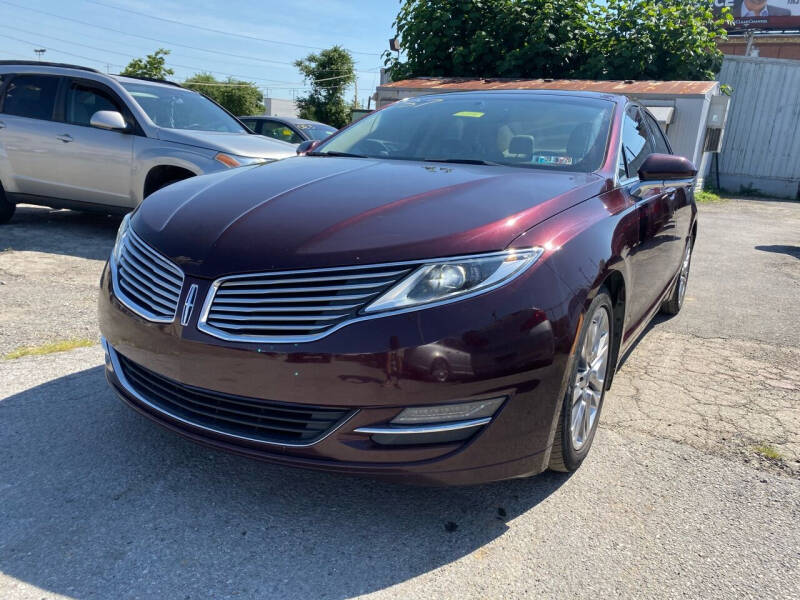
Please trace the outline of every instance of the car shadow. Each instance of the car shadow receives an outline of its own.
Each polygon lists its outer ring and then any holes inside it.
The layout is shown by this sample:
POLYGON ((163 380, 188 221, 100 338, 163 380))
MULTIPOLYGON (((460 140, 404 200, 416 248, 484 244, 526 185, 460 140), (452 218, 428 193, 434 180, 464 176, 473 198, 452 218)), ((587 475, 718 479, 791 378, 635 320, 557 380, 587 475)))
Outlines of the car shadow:
POLYGON ((800 259, 800 246, 786 245, 757 245, 754 249, 766 252, 785 254, 800 259))
POLYGON ((66 255, 95 260, 106 260, 112 248, 121 219, 120 215, 109 215, 98 213, 64 210, 28 205, 19 205, 10 223, 0 226, 0 250, 29 251, 66 255))
POLYGON ((508 521, 534 508, 570 479, 566 475, 547 473, 534 478, 466 488, 421 488, 276 466, 204 448, 159 428, 123 405, 106 386, 102 367, 95 367, 39 385, 0 401, 0 564, 5 575, 44 590, 78 599, 101 597, 216 597, 345 598, 389 587, 473 553, 509 530, 508 521))
POLYGON ((617 371, 619 371, 627 361, 629 357, 633 354, 636 348, 649 333, 653 329, 659 325, 670 320, 674 316, 660 313, 654 316, 628 349, 619 359, 617 365, 617 371))

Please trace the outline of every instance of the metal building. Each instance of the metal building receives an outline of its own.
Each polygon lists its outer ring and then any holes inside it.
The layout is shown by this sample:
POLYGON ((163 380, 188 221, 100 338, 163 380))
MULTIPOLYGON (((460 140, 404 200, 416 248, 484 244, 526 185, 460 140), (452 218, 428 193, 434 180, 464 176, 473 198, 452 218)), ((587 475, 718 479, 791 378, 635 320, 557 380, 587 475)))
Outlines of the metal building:
MULTIPOLYGON (((719 157, 720 184, 722 188, 734 192, 748 191, 783 197, 800 199, 800 61, 770 58, 742 57, 726 56, 719 77, 720 82, 731 87, 732 91, 728 122, 719 157)), ((711 178, 716 175, 712 169, 711 178)))

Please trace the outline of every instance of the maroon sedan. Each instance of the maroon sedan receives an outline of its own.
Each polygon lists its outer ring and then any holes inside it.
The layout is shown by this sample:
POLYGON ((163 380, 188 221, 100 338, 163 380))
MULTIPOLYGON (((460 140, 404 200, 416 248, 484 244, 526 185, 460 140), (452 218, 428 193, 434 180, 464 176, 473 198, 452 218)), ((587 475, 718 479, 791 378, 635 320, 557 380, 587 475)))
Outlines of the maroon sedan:
POLYGON ((603 402, 619 361, 657 312, 678 313, 684 297, 696 228, 692 163, 671 153, 669 143, 650 113, 619 95, 547 92, 477 92, 426 96, 405 100, 370 115, 321 143, 305 143, 302 157, 185 180, 153 194, 123 222, 103 278, 99 309, 110 385, 136 410, 177 433, 211 446, 283 464, 423 483, 465 484, 532 475, 547 469, 575 471, 590 450, 603 402))

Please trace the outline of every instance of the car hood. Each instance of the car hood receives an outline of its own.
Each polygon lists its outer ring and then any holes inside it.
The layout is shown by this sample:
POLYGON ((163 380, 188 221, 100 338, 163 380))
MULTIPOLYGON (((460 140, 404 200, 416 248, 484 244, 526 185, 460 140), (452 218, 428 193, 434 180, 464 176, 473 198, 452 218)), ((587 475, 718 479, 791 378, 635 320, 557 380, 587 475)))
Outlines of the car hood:
POLYGON ((599 175, 533 170, 509 167, 438 164, 404 161, 325 157, 298 157, 260 166, 244 168, 188 179, 164 188, 146 199, 135 213, 131 225, 142 239, 177 263, 191 276, 215 278, 227 274, 269 270, 336 266, 410 260, 493 251, 507 247, 521 233, 550 216, 601 192, 605 183, 599 175))
POLYGON ((296 155, 295 146, 281 141, 253 134, 243 133, 215 132, 188 130, 179 130, 162 128, 159 132, 159 138, 166 141, 184 144, 223 152, 245 157, 250 157, 280 159, 296 155))

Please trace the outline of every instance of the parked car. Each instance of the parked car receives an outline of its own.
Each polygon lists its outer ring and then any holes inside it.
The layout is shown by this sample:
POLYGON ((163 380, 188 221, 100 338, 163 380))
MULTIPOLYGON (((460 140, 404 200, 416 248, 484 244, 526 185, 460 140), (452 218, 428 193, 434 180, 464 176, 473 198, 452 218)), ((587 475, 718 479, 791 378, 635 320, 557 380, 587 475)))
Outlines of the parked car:
POLYGON ((406 99, 368 116, 324 141, 306 156, 181 182, 152 195, 123 223, 102 280, 99 314, 110 384, 129 405, 171 430, 208 445, 283 464, 423 483, 466 484, 532 475, 546 469, 577 470, 592 445, 604 397, 620 361, 657 312, 676 314, 684 301, 697 225, 693 189, 695 169, 688 159, 673 155, 668 140, 647 110, 624 97, 603 94, 523 91, 454 93, 406 99))
POLYGON ((334 127, 318 122, 304 119, 288 117, 256 116, 243 116, 239 119, 255 133, 293 144, 298 144, 308 140, 323 140, 338 130, 334 127))
POLYGON ((226 110, 204 96, 173 83, 109 75, 84 67, 40 62, 0 61, 0 223, 9 221, 18 202, 63 208, 98 209, 109 212, 127 212, 139 204, 144 197, 173 182, 197 175, 279 159, 296 154, 291 145, 254 135, 226 110))

